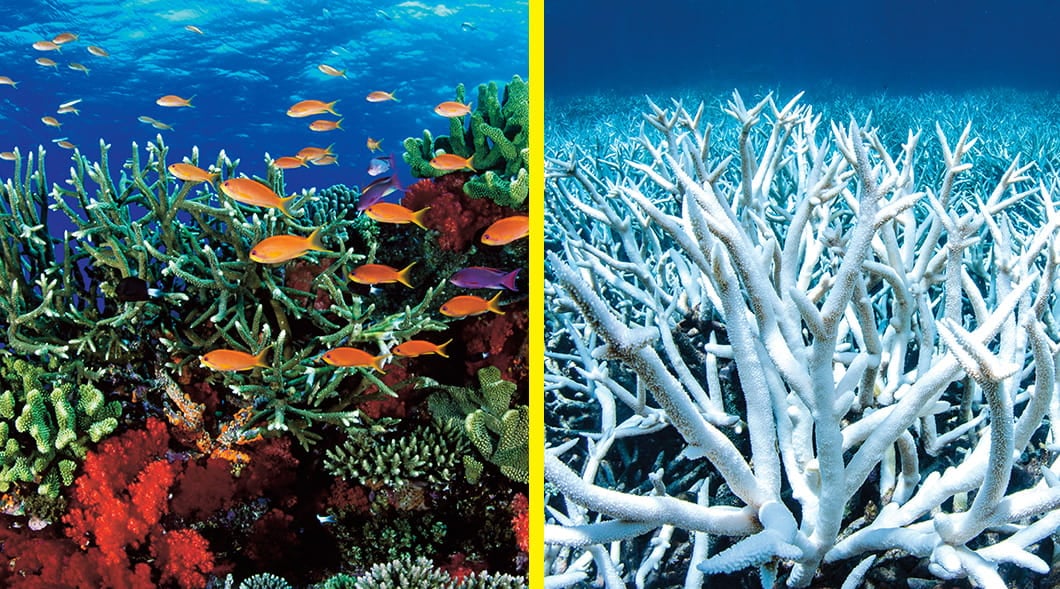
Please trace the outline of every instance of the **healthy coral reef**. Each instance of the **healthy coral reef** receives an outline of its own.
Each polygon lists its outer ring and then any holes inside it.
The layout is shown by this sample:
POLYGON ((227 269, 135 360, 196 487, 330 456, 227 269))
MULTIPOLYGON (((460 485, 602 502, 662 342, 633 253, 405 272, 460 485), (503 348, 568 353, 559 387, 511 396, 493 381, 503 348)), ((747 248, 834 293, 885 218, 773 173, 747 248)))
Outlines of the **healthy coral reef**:
MULTIPOLYGON (((426 129, 422 138, 409 137, 403 143, 405 150, 404 159, 415 176, 423 178, 437 178, 451 172, 433 167, 429 162, 439 153, 449 153, 472 159, 475 175, 462 187, 465 193, 474 198, 485 198, 507 207, 524 207, 529 194, 528 149, 529 115, 529 86, 517 75, 504 87, 503 98, 495 82, 479 85, 478 97, 466 128, 462 117, 450 117, 450 132, 448 136, 435 137, 426 129)), ((465 90, 462 84, 457 86, 455 100, 461 103, 465 102, 465 90)))

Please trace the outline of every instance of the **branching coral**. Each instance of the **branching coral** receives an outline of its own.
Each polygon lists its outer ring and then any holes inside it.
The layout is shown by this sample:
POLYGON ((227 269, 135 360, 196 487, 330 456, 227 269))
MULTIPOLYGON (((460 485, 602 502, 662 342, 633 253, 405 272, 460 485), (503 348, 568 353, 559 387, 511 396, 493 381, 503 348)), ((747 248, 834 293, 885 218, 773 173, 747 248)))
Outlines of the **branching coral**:
POLYGON ((405 427, 375 428, 371 431, 353 431, 341 445, 327 450, 325 456, 325 468, 333 474, 347 478, 375 489, 400 487, 412 480, 422 480, 432 483, 443 483, 448 481, 456 474, 462 456, 466 455, 468 448, 467 442, 458 427, 447 422, 442 421, 424 425, 414 425, 405 427))

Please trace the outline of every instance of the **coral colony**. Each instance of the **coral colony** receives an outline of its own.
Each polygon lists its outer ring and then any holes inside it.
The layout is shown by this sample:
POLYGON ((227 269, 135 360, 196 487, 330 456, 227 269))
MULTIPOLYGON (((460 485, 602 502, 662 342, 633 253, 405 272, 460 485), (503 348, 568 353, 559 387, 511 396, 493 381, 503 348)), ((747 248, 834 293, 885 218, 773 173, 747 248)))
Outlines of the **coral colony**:
MULTIPOLYGON (((335 157, 328 148, 308 148, 286 160, 266 158, 263 177, 220 154, 210 166, 197 152, 174 157, 161 139, 137 148, 116 176, 104 142, 97 162, 75 149, 69 179, 50 184, 42 166, 44 152, 12 153, 14 171, 2 186, 0 227, 0 323, 0 500, 0 585, 7 587, 307 587, 525 587, 527 539, 528 423, 526 377, 526 236, 527 84, 517 76, 506 86, 482 85, 476 109, 449 113, 451 137, 409 139, 405 160, 422 179, 403 193, 394 175, 364 188, 338 186, 286 196, 282 168, 335 157), (445 153, 466 163, 439 170, 431 164, 445 153), (76 229, 53 237, 56 218, 68 219, 76 229)), ((322 103, 297 111, 318 113, 334 104, 322 103)), ((393 156, 377 172, 393 171, 393 156)))
POLYGON ((1056 173, 961 132, 883 134, 873 126, 882 120, 827 123, 797 96, 786 103, 768 97, 750 106, 734 93, 716 127, 704 110, 651 104, 639 137, 631 140, 615 130, 581 146, 552 142, 546 172, 547 297, 547 409, 550 445, 545 458, 549 513, 545 536, 549 588, 596 579, 608 587, 701 586, 705 580, 743 586, 933 586, 932 577, 983 587, 1034 586, 1054 563, 1052 534, 1060 523, 1060 468, 1054 459, 1060 424, 1057 384, 1058 326, 1056 173))

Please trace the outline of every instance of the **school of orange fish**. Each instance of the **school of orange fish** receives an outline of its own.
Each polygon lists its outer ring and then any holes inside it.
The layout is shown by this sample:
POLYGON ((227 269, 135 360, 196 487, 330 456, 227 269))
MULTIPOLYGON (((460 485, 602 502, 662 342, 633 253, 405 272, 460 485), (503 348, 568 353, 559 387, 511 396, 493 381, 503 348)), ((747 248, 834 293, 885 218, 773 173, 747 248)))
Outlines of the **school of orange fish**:
MULTIPOLYGON (((335 366, 367 368, 382 372, 389 356, 410 357, 433 354, 448 357, 445 348, 452 340, 439 344, 424 340, 408 340, 392 348, 389 354, 375 355, 353 347, 339 347, 326 351, 320 358, 325 362, 335 366)), ((266 264, 280 264, 300 257, 311 251, 327 252, 317 228, 309 236, 277 235, 266 238, 254 245, 249 254, 251 261, 266 264)), ((276 209, 290 218, 288 204, 295 196, 281 197, 265 184, 250 178, 229 178, 216 186, 220 193, 242 204, 276 209)), ((218 349, 200 356, 201 364, 218 371, 240 371, 267 366, 267 348, 255 355, 238 350, 218 349)), ((291 106, 286 113, 291 118, 301 118, 331 114, 339 120, 317 119, 309 123, 310 130, 321 132, 341 130, 342 117, 334 108, 339 101, 303 100, 291 106)), ((489 300, 476 295, 456 295, 440 306, 439 313, 457 319, 490 312, 503 314, 499 301, 503 290, 489 300)), ((348 274, 350 281, 371 286, 396 283, 412 288, 409 277, 413 263, 400 270, 383 264, 363 264, 348 274)), ((415 212, 399 204, 377 200, 362 208, 367 216, 381 223, 414 224, 425 229, 424 218, 430 206, 415 212)), ((480 242, 492 246, 502 246, 527 236, 529 229, 529 218, 523 214, 499 219, 484 231, 480 242)), ((487 268, 470 267, 457 273, 464 274, 463 280, 452 279, 458 286, 515 290, 514 282, 517 271, 505 272, 487 268)), ((305 147, 295 155, 276 158, 271 164, 281 169, 338 164, 338 156, 329 147, 305 147)), ((167 169, 175 178, 185 182, 215 184, 220 174, 186 163, 173 163, 167 169)), ((429 163, 436 169, 447 172, 474 170, 473 156, 465 158, 455 154, 439 153, 429 163)), ((63 32, 51 39, 35 41, 31 47, 38 52, 61 52, 63 45, 80 40, 76 33, 63 32)), ((433 112, 445 118, 464 117, 471 113, 471 105, 447 100, 437 105, 433 112)), ((169 93, 154 101, 160 106, 174 108, 192 107, 192 99, 169 93)), ((365 96, 369 103, 397 102, 394 92, 372 91, 365 96)), ((77 99, 59 105, 56 114, 80 114, 76 106, 83 100, 77 99)), ((346 78, 346 72, 327 64, 318 64, 318 70, 328 76, 346 78)), ((173 126, 143 114, 138 120, 161 130, 171 130, 173 126)), ((375 191, 381 198, 399 187, 395 177, 380 184, 381 190, 375 191)), ((109 58, 110 53, 98 45, 88 45, 85 50, 94 57, 109 58)), ((62 125, 56 116, 41 117, 43 125, 60 129, 62 125)), ((370 152, 381 151, 381 140, 368 137, 365 144, 370 152)), ((59 64, 46 56, 35 59, 40 66, 58 69, 59 64)), ((89 75, 90 69, 78 62, 68 62, 67 68, 89 75)), ((64 138, 52 140, 63 149, 74 149, 76 145, 64 138)), ((17 88, 18 82, 0 74, 0 84, 17 88)), ((196 25, 185 25, 187 31, 201 35, 206 34, 196 25)), ((13 160, 17 157, 11 151, 0 152, 0 159, 13 160)))

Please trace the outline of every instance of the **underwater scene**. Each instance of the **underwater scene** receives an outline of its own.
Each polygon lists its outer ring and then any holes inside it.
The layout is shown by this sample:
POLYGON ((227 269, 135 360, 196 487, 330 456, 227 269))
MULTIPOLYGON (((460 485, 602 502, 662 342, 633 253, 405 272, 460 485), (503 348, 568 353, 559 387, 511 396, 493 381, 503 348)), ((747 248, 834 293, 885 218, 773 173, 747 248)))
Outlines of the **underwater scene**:
POLYGON ((544 587, 558 588, 1051 588, 1060 586, 1060 193, 1060 52, 1053 26, 1060 14, 1052 3, 942 2, 875 3, 661 0, 648 6, 631 2, 548 3, 545 7, 544 322, 544 587))
POLYGON ((240 588, 527 587, 528 561, 528 406, 529 14, 527 2, 458 3, 254 0, 240 2, 37 0, 0 7, 0 125, 0 500, 0 586, 16 588, 240 588))

